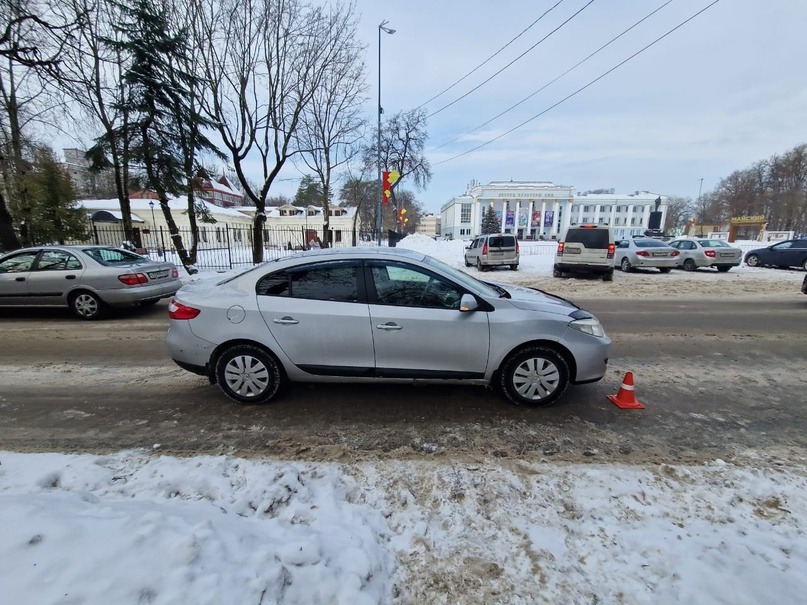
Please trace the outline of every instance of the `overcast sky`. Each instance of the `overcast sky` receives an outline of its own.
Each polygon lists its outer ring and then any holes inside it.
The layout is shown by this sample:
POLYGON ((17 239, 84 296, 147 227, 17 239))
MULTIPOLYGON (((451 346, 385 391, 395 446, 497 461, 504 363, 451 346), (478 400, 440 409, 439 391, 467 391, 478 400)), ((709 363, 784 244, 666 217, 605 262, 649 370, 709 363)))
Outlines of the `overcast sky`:
MULTIPOLYGON (((722 0, 634 58, 551 110, 553 105, 588 84, 709 5, 711 0, 595 0, 543 42, 538 43, 590 0, 420 0, 356 0, 361 17, 360 34, 366 43, 369 90, 368 112, 374 124, 378 74, 378 24, 386 18, 397 33, 382 38, 382 104, 387 115, 427 104, 429 138, 427 152, 434 173, 430 186, 416 195, 427 210, 436 211, 454 195, 462 194, 471 180, 546 180, 578 189, 613 188, 621 194, 641 190, 697 198, 701 177, 704 193, 714 187, 721 177, 807 141, 807 80, 803 63, 807 55, 807 3, 797 0, 722 0), (659 7, 663 8, 603 50, 514 109, 481 128, 476 128, 534 93, 659 7), (464 80, 434 100, 430 100, 481 64, 520 34, 517 39, 464 80), (476 151, 459 156, 546 111, 542 115, 476 151)), ((297 184, 287 180, 282 184, 293 193, 297 184)), ((283 172, 286 177, 299 176, 294 169, 283 172)))

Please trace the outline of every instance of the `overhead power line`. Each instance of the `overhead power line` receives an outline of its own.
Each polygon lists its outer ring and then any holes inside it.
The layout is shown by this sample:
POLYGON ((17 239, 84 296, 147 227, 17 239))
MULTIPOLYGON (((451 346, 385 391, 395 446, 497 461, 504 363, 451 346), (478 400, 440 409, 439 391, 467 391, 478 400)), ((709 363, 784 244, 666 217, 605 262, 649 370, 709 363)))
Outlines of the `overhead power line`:
POLYGON ((433 166, 440 165, 452 161, 482 148, 506 136, 528 124, 578 94, 614 71, 674 32, 719 2, 721 0, 714 0, 714 1, 644 47, 585 85, 539 113, 518 125, 492 139, 489 140, 473 148, 444 160, 434 163, 433 166))
POLYGON ((516 108, 547 88, 554 83, 590 59, 620 38, 652 16, 674 0, 669 0, 613 38, 583 59, 529 95, 482 124, 479 125, 447 142, 430 149, 435 151, 457 141, 464 136, 482 128, 516 108))
POLYGON ((419 109, 443 95, 489 62, 503 51, 538 23, 542 19, 565 0, 558 0, 558 2, 547 10, 517 35, 485 60, 445 89, 423 103, 415 109, 419 109))
POLYGON ((507 69, 563 27, 592 4, 596 0, 589 0, 586 4, 558 26, 520 55, 478 85, 467 92, 463 95, 432 113, 426 117, 430 118, 458 102, 477 90, 507 69))

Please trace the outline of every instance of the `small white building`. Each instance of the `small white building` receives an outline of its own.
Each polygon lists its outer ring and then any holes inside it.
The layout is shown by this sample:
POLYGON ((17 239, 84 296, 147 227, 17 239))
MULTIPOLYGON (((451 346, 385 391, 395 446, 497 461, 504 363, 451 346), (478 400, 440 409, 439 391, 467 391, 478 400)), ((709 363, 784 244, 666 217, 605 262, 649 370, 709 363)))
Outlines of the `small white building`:
POLYGON ((644 191, 637 191, 632 194, 593 194, 589 193, 575 196, 569 215, 569 223, 580 224, 611 224, 616 240, 625 239, 637 235, 643 235, 646 230, 651 229, 663 230, 667 211, 666 196, 644 191))

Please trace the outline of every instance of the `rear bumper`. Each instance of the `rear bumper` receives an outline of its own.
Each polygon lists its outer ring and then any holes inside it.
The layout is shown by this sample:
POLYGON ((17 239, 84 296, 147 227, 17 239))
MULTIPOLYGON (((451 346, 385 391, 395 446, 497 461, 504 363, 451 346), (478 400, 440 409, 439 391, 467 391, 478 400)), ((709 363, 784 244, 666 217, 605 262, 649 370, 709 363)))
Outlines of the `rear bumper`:
POLYGON ((612 272, 614 268, 614 264, 606 265, 599 265, 579 263, 579 264, 572 263, 556 262, 553 268, 566 272, 572 273, 572 272, 596 274, 603 274, 612 272))
POLYGON ((143 301, 164 298, 174 295, 182 285, 181 280, 176 280, 158 284, 150 284, 138 287, 124 288, 99 291, 98 293, 105 303, 115 306, 126 306, 135 305, 143 301))

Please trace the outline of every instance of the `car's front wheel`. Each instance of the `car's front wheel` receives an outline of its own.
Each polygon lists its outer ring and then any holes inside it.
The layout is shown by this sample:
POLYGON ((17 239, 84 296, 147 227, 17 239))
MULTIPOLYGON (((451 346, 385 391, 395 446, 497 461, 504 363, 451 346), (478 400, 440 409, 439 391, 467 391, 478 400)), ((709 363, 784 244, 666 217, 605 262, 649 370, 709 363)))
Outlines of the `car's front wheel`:
POLYGON ((761 261, 760 257, 755 254, 751 254, 746 257, 745 261, 748 266, 752 267, 756 267, 761 266, 761 261))
POLYGON ((279 363, 272 355, 263 349, 254 345, 243 344, 232 346, 224 351, 219 357, 215 366, 216 379, 219 386, 226 395, 239 403, 252 404, 259 404, 269 402, 278 391, 282 383, 283 378, 279 363))
POLYGON ((104 303, 98 296, 91 292, 87 291, 81 291, 73 294, 70 299, 69 304, 72 311, 77 317, 87 320, 92 320, 97 318, 102 314, 104 307, 104 303))
POLYGON ((502 366, 500 376, 502 390, 511 401, 518 405, 537 407, 549 406, 561 396, 569 385, 569 368, 564 358, 548 347, 534 346, 516 353, 506 359, 502 366))

